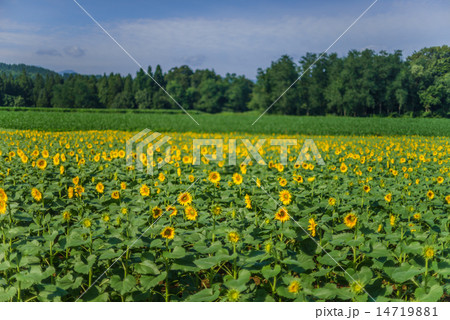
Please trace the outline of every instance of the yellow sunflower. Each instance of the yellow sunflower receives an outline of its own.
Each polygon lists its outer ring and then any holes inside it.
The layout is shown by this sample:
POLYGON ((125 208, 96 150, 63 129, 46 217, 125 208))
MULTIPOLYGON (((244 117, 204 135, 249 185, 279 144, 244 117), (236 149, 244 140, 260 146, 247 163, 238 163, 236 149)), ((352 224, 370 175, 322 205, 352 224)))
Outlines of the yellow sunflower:
POLYGON ((191 206, 187 206, 185 209, 185 214, 187 219, 193 221, 197 219, 198 214, 196 209, 191 206))
POLYGON ((300 282, 297 280, 295 279, 291 281, 288 287, 288 291, 291 293, 298 293, 300 291, 301 287, 300 282))
POLYGON ((308 231, 310 231, 311 236, 314 237, 316 236, 316 230, 317 224, 313 218, 310 218, 309 221, 308 231))
POLYGON ((233 244, 238 242, 240 238, 238 233, 234 231, 230 232, 229 232, 227 236, 228 237, 228 241, 232 243, 233 243, 233 244))
POLYGON ((112 190, 111 197, 111 198, 116 200, 120 198, 120 192, 116 190, 114 190, 113 192, 112 190))
POLYGON ((289 220, 290 218, 287 209, 284 208, 280 208, 276 213, 274 219, 277 220, 278 220, 283 223, 289 220))
POLYGON ((162 215, 163 211, 162 209, 158 207, 154 207, 152 210, 152 215, 154 219, 156 219, 162 215))
POLYGON ((238 185, 242 184, 243 180, 242 176, 238 173, 234 173, 232 177, 233 182, 237 185, 238 185))
POLYGON ((66 211, 64 212, 63 212, 62 216, 63 220, 67 222, 70 221, 71 217, 71 216, 70 212, 66 211))
POLYGON ((0 214, 2 214, 2 215, 6 213, 7 207, 7 205, 5 201, 1 201, 0 199, 0 214))
POLYGON ((34 200, 38 202, 42 200, 42 196, 41 192, 37 189, 36 188, 32 188, 31 194, 34 199, 34 200))
POLYGON ((169 216, 171 217, 176 216, 178 212, 176 208, 176 207, 169 205, 171 206, 167 206, 166 209, 166 211, 170 213, 169 216))
POLYGON ((0 201, 2 201, 7 202, 8 198, 6 193, 3 188, 0 188, 0 201))
POLYGON ((190 193, 188 192, 184 192, 180 194, 178 198, 178 201, 181 205, 186 206, 192 203, 192 197, 190 193))
POLYGON ((336 199, 331 197, 330 197, 328 201, 328 203, 330 206, 334 206, 336 203, 336 199))
POLYGON ((279 194, 279 200, 285 205, 287 205, 291 203, 292 196, 288 190, 282 190, 279 194))
POLYGON ((150 195, 150 190, 146 184, 143 184, 140 188, 140 194, 145 197, 150 195))
POLYGON ((39 169, 43 170, 47 167, 47 163, 45 159, 39 159, 38 161, 37 159, 36 165, 39 169))
POLYGON ((429 190, 427 193, 427 196, 431 201, 434 197, 435 196, 433 191, 429 190))
POLYGON ((160 234, 161 234, 162 237, 170 240, 174 238, 175 232, 173 227, 165 227, 160 234))
POLYGON ((435 252, 433 248, 429 247, 427 247, 426 249, 425 247, 424 254, 425 258, 429 260, 430 259, 431 259, 435 256, 435 252))
POLYGON ((213 172, 211 172, 208 177, 208 180, 215 184, 219 183, 219 182, 221 179, 221 177, 219 173, 215 171, 213 172))
POLYGON ((384 198, 386 202, 390 203, 388 202, 391 202, 392 198, 392 197, 391 193, 387 193, 389 194, 386 194, 384 198))
POLYGON ((346 215, 344 219, 344 222, 347 227, 351 229, 356 225, 358 219, 355 214, 351 213, 350 213, 346 215))
POLYGON ((100 181, 98 184, 97 182, 96 189, 98 193, 103 193, 104 191, 104 186, 100 181))
POLYGON ((245 198, 246 208, 248 209, 252 209, 252 205, 250 196, 247 194, 246 193, 245 198))

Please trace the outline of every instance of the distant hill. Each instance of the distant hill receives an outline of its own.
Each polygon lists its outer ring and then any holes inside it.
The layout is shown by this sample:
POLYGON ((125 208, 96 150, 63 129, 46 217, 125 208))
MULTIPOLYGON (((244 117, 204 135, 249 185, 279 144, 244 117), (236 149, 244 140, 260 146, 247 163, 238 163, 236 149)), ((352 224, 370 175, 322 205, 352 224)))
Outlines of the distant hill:
POLYGON ((36 66, 32 66, 23 64, 10 64, 0 63, 0 73, 12 74, 15 77, 20 75, 25 68, 26 73, 29 75, 34 78, 37 74, 40 74, 45 77, 46 75, 50 75, 51 74, 56 75, 57 73, 49 69, 44 68, 36 66))
POLYGON ((76 71, 72 70, 62 70, 64 71, 60 71, 59 74, 61 75, 70 74, 68 75, 73 74, 78 74, 76 71))

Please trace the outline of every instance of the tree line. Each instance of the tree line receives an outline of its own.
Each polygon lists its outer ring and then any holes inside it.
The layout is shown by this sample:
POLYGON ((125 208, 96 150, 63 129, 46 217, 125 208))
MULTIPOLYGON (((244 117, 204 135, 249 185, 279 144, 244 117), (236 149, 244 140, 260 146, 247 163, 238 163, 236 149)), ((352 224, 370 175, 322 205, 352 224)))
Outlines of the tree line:
POLYGON ((25 67, 19 75, 6 72, 0 73, 0 105, 14 107, 97 108, 154 109, 178 109, 177 105, 164 91, 168 93, 185 109, 211 113, 224 112, 243 112, 251 110, 264 110, 270 106, 269 113, 294 115, 322 115, 329 114, 351 116, 369 116, 374 115, 393 116, 398 115, 450 117, 450 47, 445 46, 425 48, 404 59, 400 50, 390 53, 383 51, 377 52, 367 49, 362 51, 352 50, 340 58, 336 53, 320 55, 309 52, 297 62, 286 54, 265 69, 258 69, 256 82, 235 74, 218 75, 212 70, 193 70, 187 66, 175 67, 165 73, 158 64, 154 71, 149 66, 146 72, 140 69, 135 76, 114 74, 99 76, 74 74, 62 76, 56 73, 28 74, 25 67))

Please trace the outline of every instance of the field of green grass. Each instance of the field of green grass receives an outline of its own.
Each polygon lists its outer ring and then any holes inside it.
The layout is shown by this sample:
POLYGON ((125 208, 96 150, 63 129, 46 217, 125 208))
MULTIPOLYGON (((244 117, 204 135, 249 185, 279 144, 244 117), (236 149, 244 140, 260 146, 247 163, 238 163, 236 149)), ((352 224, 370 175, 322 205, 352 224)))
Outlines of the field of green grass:
POLYGON ((411 135, 434 136, 450 136, 450 119, 412 118, 359 118, 326 116, 316 117, 272 115, 264 115, 255 125, 251 125, 258 117, 260 113, 252 112, 237 114, 214 114, 190 113, 199 124, 198 126, 187 114, 179 112, 131 112, 104 110, 85 110, 81 112, 74 112, 64 109, 44 111, 23 110, 17 111, 0 109, 0 128, 7 129, 17 129, 55 131, 94 130, 107 130, 136 131, 148 128, 154 131, 173 132, 206 132, 210 133, 219 132, 235 132, 277 134, 337 135, 411 135))

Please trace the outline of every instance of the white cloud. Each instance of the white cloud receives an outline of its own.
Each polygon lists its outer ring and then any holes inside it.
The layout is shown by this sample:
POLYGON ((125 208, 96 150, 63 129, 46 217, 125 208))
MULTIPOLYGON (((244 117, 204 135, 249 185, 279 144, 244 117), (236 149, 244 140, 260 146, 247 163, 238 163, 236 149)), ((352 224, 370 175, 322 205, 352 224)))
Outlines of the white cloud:
MULTIPOLYGON (((323 52, 354 20, 356 16, 344 15, 334 16, 324 8, 324 14, 319 17, 286 16, 278 19, 236 19, 230 18, 218 20, 203 18, 177 18, 157 20, 151 19, 119 22, 103 25, 145 68, 149 65, 161 64, 166 72, 171 67, 188 64, 194 67, 213 68, 220 73, 233 72, 255 78, 257 67, 267 67, 274 60, 286 53, 292 56, 297 60, 307 52, 323 52)), ((22 62, 42 65, 56 69, 73 69, 79 72, 88 73, 118 72, 134 74, 138 67, 125 55, 117 45, 94 24, 78 29, 69 29, 55 33, 35 31, 31 28, 17 25, 13 27, 0 23, 0 38, 3 48, 0 53, 10 62, 22 62), (43 47, 65 52, 65 57, 34 54, 43 47)), ((389 2, 380 1, 329 51, 344 54, 351 49, 395 50, 400 48, 407 55, 426 46, 441 45, 450 43, 448 11, 450 6, 444 2, 432 2, 423 0, 409 1, 402 1, 389 2)))

